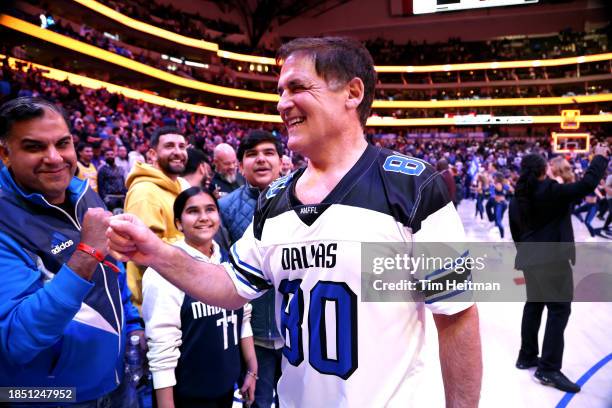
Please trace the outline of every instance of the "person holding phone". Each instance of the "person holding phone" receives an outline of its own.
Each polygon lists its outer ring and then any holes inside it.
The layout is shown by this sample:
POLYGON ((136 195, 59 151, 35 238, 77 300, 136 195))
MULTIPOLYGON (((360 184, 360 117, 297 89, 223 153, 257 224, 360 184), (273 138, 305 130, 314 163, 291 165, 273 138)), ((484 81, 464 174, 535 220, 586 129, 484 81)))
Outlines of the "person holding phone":
POLYGON ((509 219, 512 236, 517 248, 515 268, 524 272, 527 296, 523 312, 521 330, 521 345, 516 365, 520 369, 537 367, 534 376, 539 382, 566 392, 575 393, 580 392, 580 386, 567 378, 561 371, 564 346, 564 332, 570 316, 573 297, 573 275, 572 266, 576 260, 573 229, 571 220, 572 204, 586 196, 594 190, 604 175, 608 163, 609 147, 599 144, 593 150, 594 157, 581 180, 573 181, 573 177, 566 177, 563 184, 547 176, 549 164, 538 154, 529 154, 524 156, 521 163, 521 174, 517 184, 515 198, 510 202, 509 219), (545 306, 547 310, 547 321, 540 355, 538 343, 538 333, 545 306), (561 243, 554 250, 538 251, 540 243, 561 243))

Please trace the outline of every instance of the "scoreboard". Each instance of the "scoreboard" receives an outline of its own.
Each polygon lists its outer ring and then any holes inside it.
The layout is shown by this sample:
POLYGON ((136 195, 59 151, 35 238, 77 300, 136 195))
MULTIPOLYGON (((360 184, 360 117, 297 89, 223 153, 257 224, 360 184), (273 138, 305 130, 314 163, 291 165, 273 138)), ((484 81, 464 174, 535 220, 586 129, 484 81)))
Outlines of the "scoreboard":
POLYGON ((462 10, 513 5, 518 5, 535 4, 540 0, 413 0, 413 14, 419 14, 432 13, 448 11, 462 10))

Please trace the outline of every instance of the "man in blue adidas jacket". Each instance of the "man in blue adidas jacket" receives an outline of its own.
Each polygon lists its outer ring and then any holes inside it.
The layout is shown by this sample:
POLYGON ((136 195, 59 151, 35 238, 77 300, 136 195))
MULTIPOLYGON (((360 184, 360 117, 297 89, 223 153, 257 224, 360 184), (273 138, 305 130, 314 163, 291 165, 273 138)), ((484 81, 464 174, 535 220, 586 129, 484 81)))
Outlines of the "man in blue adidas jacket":
POLYGON ((108 405, 113 392, 123 380, 123 356, 126 334, 141 329, 137 312, 131 303, 122 265, 107 255, 105 232, 110 216, 98 195, 89 188, 87 182, 75 178, 76 156, 71 134, 61 109, 44 99, 26 97, 8 101, 0 107, 0 156, 6 167, 0 170, 0 322, 0 387, 76 387, 76 402, 88 402, 82 406, 108 405))

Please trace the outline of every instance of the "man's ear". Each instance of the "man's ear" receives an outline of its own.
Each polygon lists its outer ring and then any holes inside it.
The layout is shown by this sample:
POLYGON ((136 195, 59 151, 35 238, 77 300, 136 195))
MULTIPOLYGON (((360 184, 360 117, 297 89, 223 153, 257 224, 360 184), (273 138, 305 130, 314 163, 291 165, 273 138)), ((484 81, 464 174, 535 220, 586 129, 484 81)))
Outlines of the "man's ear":
POLYGON ((242 162, 240 162, 238 163, 238 167, 240 174, 242 174, 244 177, 244 170, 242 162))
POLYGON ((6 167, 10 167, 10 161, 8 149, 6 142, 7 141, 3 141, 1 142, 0 143, 0 158, 6 167))
POLYGON ((349 109, 356 109, 362 101, 364 96, 364 86, 363 82, 360 78, 356 77, 347 82, 347 87, 348 93, 346 103, 346 107, 349 109))
POLYGON ((158 158, 156 150, 152 148, 148 148, 150 149, 145 153, 145 157, 148 155, 154 163, 157 163, 157 158, 158 158))

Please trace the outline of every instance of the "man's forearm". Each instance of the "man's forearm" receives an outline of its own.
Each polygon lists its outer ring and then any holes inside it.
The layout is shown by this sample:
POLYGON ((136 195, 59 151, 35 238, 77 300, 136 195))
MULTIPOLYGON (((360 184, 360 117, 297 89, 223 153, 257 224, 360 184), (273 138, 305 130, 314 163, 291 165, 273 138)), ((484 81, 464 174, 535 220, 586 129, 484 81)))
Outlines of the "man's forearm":
POLYGON ((173 396, 173 387, 171 386, 169 387, 161 388, 155 390, 156 394, 158 408, 175 408, 173 396))
POLYGON ((482 377, 482 358, 477 307, 475 305, 453 316, 433 315, 438 330, 439 348, 439 353, 445 392, 446 408, 468 408, 477 407, 479 401, 482 377))
POLYGON ((170 282, 193 297, 204 303, 233 310, 242 307, 247 300, 239 296, 231 279, 228 275, 223 266, 196 260, 179 248, 165 244, 160 248, 160 252, 151 266, 154 269, 170 282))
POLYGON ((247 370, 256 375, 258 372, 258 365, 255 351, 254 346, 254 341, 252 336, 241 339, 240 345, 243 359, 245 363, 247 370))

